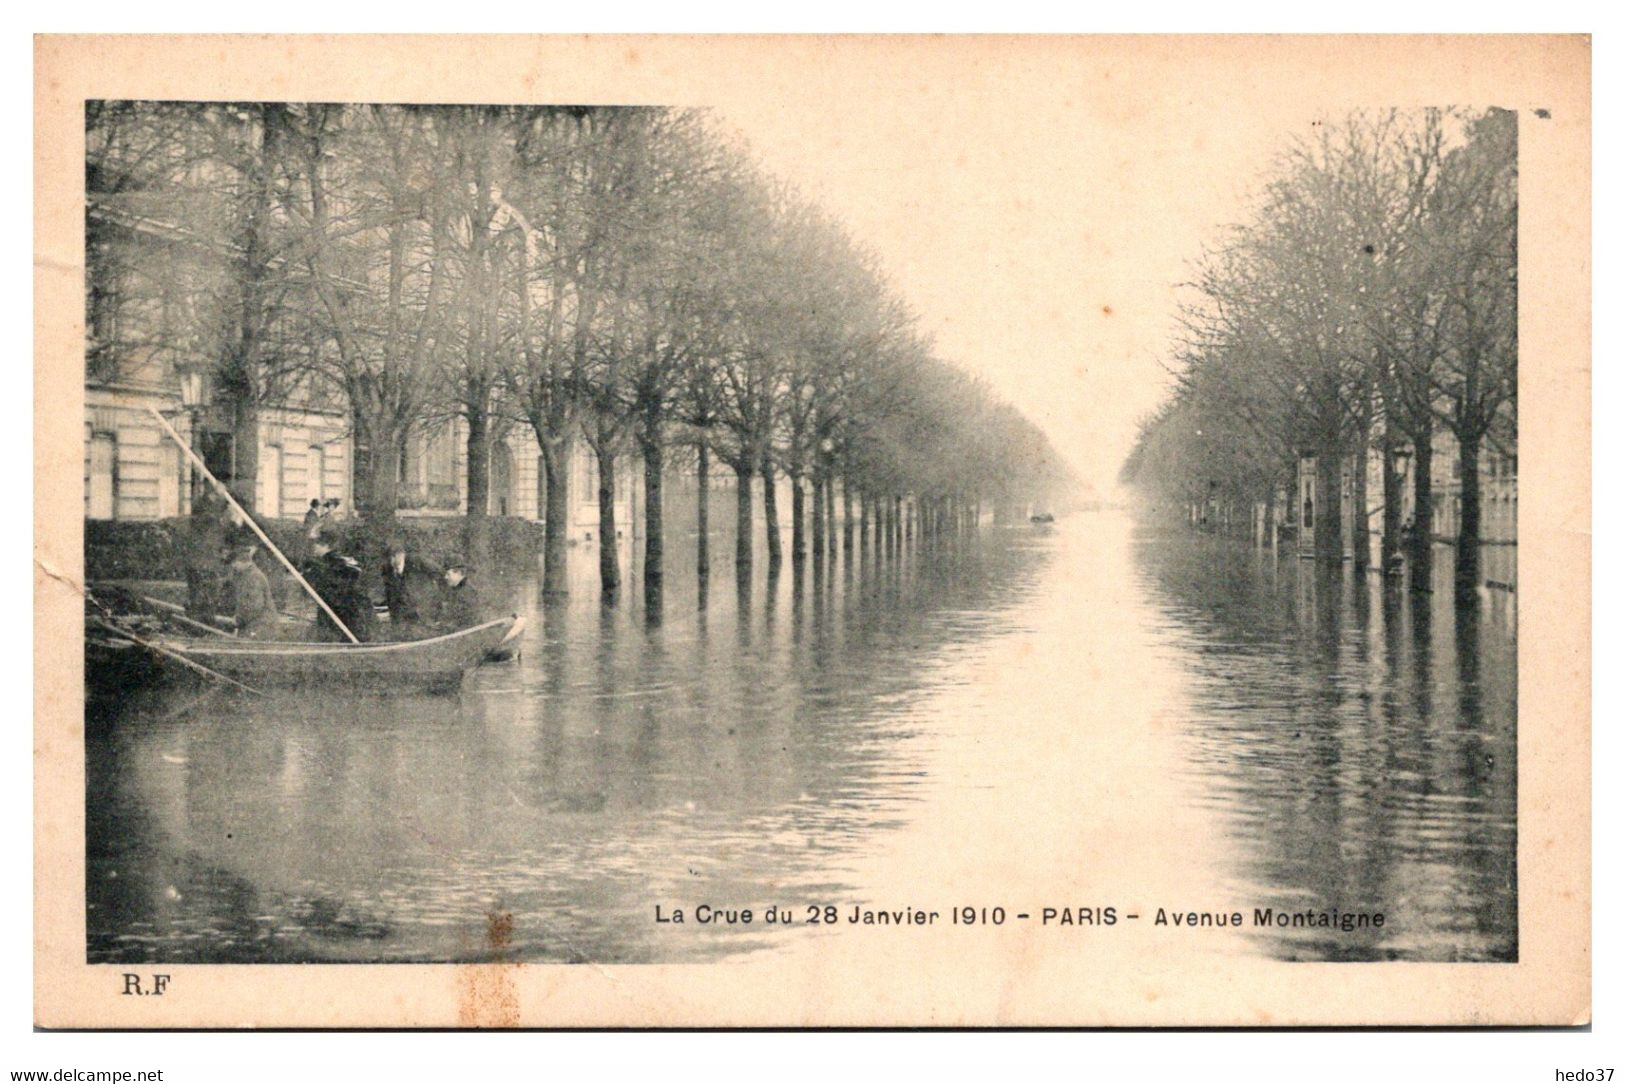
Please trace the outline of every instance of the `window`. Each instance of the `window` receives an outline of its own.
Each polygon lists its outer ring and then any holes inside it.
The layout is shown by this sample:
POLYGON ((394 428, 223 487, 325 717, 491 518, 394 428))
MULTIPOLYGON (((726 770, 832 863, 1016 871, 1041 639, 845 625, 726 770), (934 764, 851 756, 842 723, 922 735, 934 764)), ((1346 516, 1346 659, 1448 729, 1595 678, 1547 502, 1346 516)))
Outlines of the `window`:
POLYGON ((108 520, 116 518, 116 503, 117 491, 116 468, 117 447, 116 436, 111 433, 99 432, 92 435, 90 446, 90 456, 87 495, 87 516, 92 519, 108 520))
POLYGON ((511 514, 513 465, 511 451, 505 443, 497 442, 490 449, 488 511, 493 515, 504 516, 511 514))
POLYGON ((432 485, 456 485, 455 438, 452 425, 448 424, 434 433, 428 440, 425 455, 427 476, 426 481, 432 485))
POLYGON ((279 518, 282 514, 283 474, 283 463, 282 448, 277 445, 267 445, 264 450, 264 456, 260 468, 261 501, 259 510, 262 515, 272 518, 279 518))
POLYGON ((320 501, 326 498, 325 485, 326 457, 324 448, 319 445, 313 445, 308 448, 306 478, 306 499, 320 501))
POLYGON ((171 518, 180 515, 182 489, 184 485, 184 473, 181 467, 179 453, 173 444, 166 443, 159 448, 158 512, 159 518, 171 518))

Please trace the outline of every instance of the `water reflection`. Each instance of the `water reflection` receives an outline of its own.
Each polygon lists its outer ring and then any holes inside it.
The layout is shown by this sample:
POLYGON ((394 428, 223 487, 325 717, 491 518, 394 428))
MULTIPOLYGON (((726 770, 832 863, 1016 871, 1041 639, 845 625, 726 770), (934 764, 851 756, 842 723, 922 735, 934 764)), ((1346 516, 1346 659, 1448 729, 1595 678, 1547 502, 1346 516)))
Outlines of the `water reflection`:
POLYGON ((1505 599, 1488 618, 1481 600, 1457 607, 1447 591, 1429 596, 1322 571, 1294 558, 1277 559, 1230 542, 1145 531, 1137 540, 1137 567, 1169 637, 1193 675, 1193 724, 1187 732, 1192 784, 1235 843, 1237 896, 1285 911, 1385 911, 1385 927, 1348 933, 1289 927, 1258 935, 1266 952, 1293 959, 1515 960, 1517 956, 1515 638, 1505 599))
POLYGON ((731 607, 693 576, 694 594, 669 590, 661 621, 631 606, 605 607, 589 587, 541 611, 531 582, 519 601, 537 631, 517 665, 482 668, 457 697, 371 699, 286 696, 264 701, 215 697, 197 711, 174 713, 176 693, 132 705, 89 748, 89 953, 93 960, 457 960, 486 958, 488 915, 513 914, 510 957, 541 960, 642 961, 740 950, 740 938, 689 934, 673 942, 649 921, 654 902, 703 895, 713 905, 753 906, 776 892, 793 899, 843 888, 844 857, 896 823, 919 773, 893 711, 926 654, 980 635, 999 614, 999 592, 1018 568, 1043 560, 1038 552, 984 545, 957 555, 894 554, 884 582, 769 567, 738 575, 731 607), (922 559, 946 563, 930 592, 903 590, 896 566, 922 559), (984 620, 944 622, 940 615, 970 612, 984 620))
POLYGON ((87 740, 88 951, 92 961, 702 960, 776 945, 811 931, 676 929, 652 921, 655 903, 748 907, 814 901, 998 902, 992 894, 1077 870, 1101 902, 1163 894, 1253 907, 1384 910, 1385 929, 1327 936, 1305 929, 1248 930, 1242 951, 1291 958, 1515 959, 1515 633, 1504 603, 1457 612, 1447 596, 1386 592, 1226 542, 1146 529, 1108 513, 1072 519, 1050 534, 1008 529, 908 542, 702 577, 671 553, 658 614, 629 589, 615 608, 600 604, 591 556, 578 553, 570 601, 542 607, 534 578, 514 586, 533 633, 517 663, 481 669, 457 697, 248 700, 176 690, 131 699, 87 740), (1105 822, 1113 826, 1114 863, 1077 860, 1105 822))

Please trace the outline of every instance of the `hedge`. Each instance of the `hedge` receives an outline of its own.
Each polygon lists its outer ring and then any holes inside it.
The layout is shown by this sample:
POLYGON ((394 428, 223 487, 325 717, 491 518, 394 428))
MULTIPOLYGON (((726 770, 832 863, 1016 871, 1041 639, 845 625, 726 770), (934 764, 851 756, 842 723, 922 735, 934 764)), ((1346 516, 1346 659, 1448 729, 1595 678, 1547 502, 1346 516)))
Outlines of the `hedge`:
MULTIPOLYGON (((185 543, 191 520, 181 517, 155 521, 86 520, 85 525, 85 567, 87 580, 184 580, 185 543)), ((327 525, 325 532, 338 551, 358 559, 370 579, 378 574, 392 540, 404 540, 409 552, 440 567, 457 558, 474 565, 484 563, 468 543, 469 519, 460 516, 429 519, 403 519, 378 527, 356 518, 327 525)), ((489 535, 489 563, 494 570, 517 571, 535 567, 541 553, 544 533, 541 523, 511 517, 486 518, 489 535)), ((280 520, 259 520, 261 528, 296 565, 309 551, 302 524, 280 520)), ((262 566, 270 573, 275 560, 266 557, 262 566)))

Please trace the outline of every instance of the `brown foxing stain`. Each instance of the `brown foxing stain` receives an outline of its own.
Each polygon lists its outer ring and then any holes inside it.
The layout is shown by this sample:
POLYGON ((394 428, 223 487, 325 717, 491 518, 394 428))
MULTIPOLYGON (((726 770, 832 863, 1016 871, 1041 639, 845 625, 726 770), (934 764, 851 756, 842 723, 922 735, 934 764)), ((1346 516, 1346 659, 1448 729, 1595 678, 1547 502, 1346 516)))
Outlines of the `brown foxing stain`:
POLYGON ((457 974, 458 1020, 460 1028, 516 1028, 520 1022, 518 998, 514 975, 520 965, 505 961, 513 942, 514 921, 512 913, 493 911, 487 915, 485 947, 494 962, 460 966, 457 974))
POLYGON ((1101 310, 1104 316, 1109 316, 1113 315, 1114 311, 1110 305, 1103 305, 1101 310))

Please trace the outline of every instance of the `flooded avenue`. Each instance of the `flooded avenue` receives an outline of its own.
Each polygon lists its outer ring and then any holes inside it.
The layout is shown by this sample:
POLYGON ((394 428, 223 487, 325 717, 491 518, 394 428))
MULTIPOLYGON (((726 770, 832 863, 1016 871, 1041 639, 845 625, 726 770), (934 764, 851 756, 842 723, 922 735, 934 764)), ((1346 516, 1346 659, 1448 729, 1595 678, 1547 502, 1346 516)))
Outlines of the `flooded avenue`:
POLYGON ((654 922, 654 907, 809 905, 903 906, 1099 904, 1145 913, 1132 936, 1156 943, 1155 908, 1383 911, 1382 929, 1249 928, 1203 940, 1199 951, 1285 959, 1516 959, 1516 626, 1504 594, 1459 612, 1446 592, 1418 596, 1317 576, 1308 562, 1101 512, 1072 515, 1050 531, 992 527, 896 554, 757 572, 745 583, 718 567, 702 599, 693 570, 668 567, 663 621, 653 627, 635 603, 604 609, 592 589, 590 552, 572 554, 579 583, 568 607, 541 611, 531 582, 516 604, 532 621, 521 660, 479 669, 458 696, 374 698, 292 694, 258 700, 177 688, 135 697, 87 738, 88 951, 91 962, 455 961, 485 959, 612 963, 700 960, 814 943, 819 926, 684 929, 654 922))

